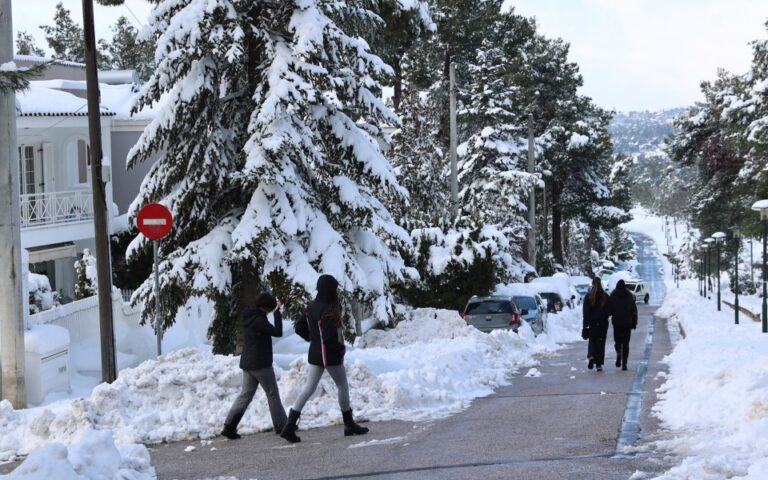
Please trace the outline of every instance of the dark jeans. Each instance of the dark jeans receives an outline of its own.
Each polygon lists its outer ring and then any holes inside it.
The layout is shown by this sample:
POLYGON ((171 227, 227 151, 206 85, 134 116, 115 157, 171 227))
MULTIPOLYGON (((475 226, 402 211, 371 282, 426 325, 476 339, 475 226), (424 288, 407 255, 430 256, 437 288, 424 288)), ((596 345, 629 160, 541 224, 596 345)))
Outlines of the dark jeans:
POLYGON ((594 323, 591 324, 589 329, 588 358, 592 358, 596 365, 603 365, 605 357, 605 347, 608 325, 607 320, 606 322, 594 323))
POLYGON ((238 425, 247 408, 251 402, 255 394, 257 388, 260 384, 265 393, 267 399, 274 429, 280 432, 287 421, 287 417, 283 406, 281 402, 277 383, 272 366, 258 370, 250 371, 243 370, 243 383, 241 392, 234 402, 226 418, 225 424, 234 427, 238 425))
POLYGON ((631 334, 631 328, 614 328, 614 335, 615 347, 617 354, 617 359, 621 359, 623 365, 627 364, 631 334))

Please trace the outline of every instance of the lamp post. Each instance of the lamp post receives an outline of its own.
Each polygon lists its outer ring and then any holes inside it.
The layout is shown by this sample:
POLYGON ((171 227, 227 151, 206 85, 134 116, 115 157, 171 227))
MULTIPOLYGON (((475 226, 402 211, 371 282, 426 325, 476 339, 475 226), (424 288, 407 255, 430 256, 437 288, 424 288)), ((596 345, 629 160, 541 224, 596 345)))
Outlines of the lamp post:
POLYGON ((711 294, 711 287, 708 285, 710 280, 711 274, 711 260, 710 249, 711 245, 714 241, 714 238, 709 237, 704 240, 706 246, 705 273, 705 277, 704 294, 705 298, 709 298, 707 294, 711 294))
POLYGON ((704 297, 704 292, 703 288, 704 284, 704 262, 703 245, 698 248, 699 252, 699 264, 698 268, 699 284, 699 290, 700 296, 704 297))
POLYGON ((720 247, 721 243, 725 240, 726 236, 725 232, 715 232, 712 236, 715 240, 716 251, 717 285, 717 310, 721 312, 721 291, 720 258, 721 256, 720 251, 720 247))
POLYGON ((762 333, 768 333, 768 288, 766 283, 768 275, 768 268, 766 264, 766 250, 767 244, 766 239, 768 236, 768 200, 759 200, 752 205, 752 210, 759 211, 761 219, 763 223, 763 257, 762 280, 763 287, 762 318, 762 333))
POLYGON ((734 268, 734 291, 735 299, 734 304, 735 320, 735 324, 739 324, 739 276, 739 264, 740 242, 740 236, 741 234, 739 226, 734 226, 732 230, 733 236, 735 243, 734 268))

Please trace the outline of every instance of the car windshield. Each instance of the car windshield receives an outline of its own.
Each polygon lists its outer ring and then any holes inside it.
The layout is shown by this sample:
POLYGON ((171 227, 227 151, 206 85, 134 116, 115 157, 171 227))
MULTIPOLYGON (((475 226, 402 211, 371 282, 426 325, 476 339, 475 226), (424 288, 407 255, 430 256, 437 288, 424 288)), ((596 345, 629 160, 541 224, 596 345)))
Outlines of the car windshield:
POLYGON ((512 307, 509 301, 504 301, 486 300, 488 301, 475 302, 471 303, 467 306, 466 313, 469 314, 489 314, 508 313, 512 313, 512 307))
POLYGON ((534 297, 519 296, 515 296, 515 301, 520 309, 532 310, 536 310, 537 306, 534 297))
POLYGON ((640 290, 640 284, 627 284, 627 288, 631 291, 636 292, 640 290))

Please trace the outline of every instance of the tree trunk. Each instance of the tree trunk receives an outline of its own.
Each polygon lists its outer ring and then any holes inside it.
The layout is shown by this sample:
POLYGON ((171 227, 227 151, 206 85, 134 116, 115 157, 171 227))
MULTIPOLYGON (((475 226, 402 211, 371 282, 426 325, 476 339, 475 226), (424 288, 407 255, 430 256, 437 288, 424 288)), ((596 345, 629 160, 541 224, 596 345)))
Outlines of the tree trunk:
POLYGON ((394 72, 394 91, 392 99, 394 111, 400 115, 400 107, 402 96, 402 68, 400 64, 400 58, 392 65, 394 72))
POLYGON ((569 259, 569 261, 572 260, 571 252, 570 235, 570 222, 564 222, 562 229, 562 238, 564 257, 569 259))
POLYGON ((563 257, 561 228, 562 218, 562 211, 560 201, 562 187, 559 181, 552 181, 552 199, 551 203, 552 217, 552 251, 556 262, 562 265, 564 264, 563 257))

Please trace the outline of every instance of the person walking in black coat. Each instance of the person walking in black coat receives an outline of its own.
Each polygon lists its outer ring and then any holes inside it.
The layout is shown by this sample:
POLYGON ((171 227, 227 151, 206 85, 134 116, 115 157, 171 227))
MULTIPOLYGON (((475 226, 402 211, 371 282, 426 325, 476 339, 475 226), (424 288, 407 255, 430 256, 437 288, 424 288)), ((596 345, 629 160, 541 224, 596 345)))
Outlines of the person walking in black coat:
POLYGON ((594 278, 592 282, 592 289, 585 299, 583 305, 583 329, 585 329, 589 339, 588 348, 588 368, 591 369, 596 366, 597 371, 602 371, 602 367, 604 363, 605 351, 605 344, 607 335, 608 323, 608 296, 602 287, 602 284, 599 278, 594 278))
POLYGON ((320 276, 317 283, 317 296, 307 309, 305 322, 299 321, 296 325, 296 333, 310 342, 308 354, 309 372, 307 382, 289 412, 288 421, 280 436, 293 443, 299 442, 300 438, 296 434, 297 426, 303 407, 316 389, 323 373, 327 370, 337 387, 339 404, 343 419, 345 436, 365 434, 370 430, 355 423, 350 403, 348 382, 343 362, 345 353, 342 326, 342 313, 337 289, 339 284, 333 276, 325 274, 320 276))
POLYGON ((230 439, 238 439, 242 437, 236 432, 238 424, 252 400, 259 384, 265 392, 275 432, 280 434, 287 422, 287 416, 281 401, 276 379, 272 365, 273 361, 272 337, 282 337, 283 326, 279 300, 265 291, 256 297, 253 307, 244 309, 241 319, 244 342, 239 365, 243 372, 243 382, 241 392, 234 402, 226 418, 222 435, 230 439), (266 315, 274 311, 274 326, 269 323, 266 315))
POLYGON ((620 367, 624 370, 627 370, 627 362, 631 335, 631 331, 637 327, 638 313, 634 296, 626 287, 624 280, 620 280, 615 289, 611 294, 609 300, 609 308, 612 321, 615 347, 617 354, 616 367, 620 367))

